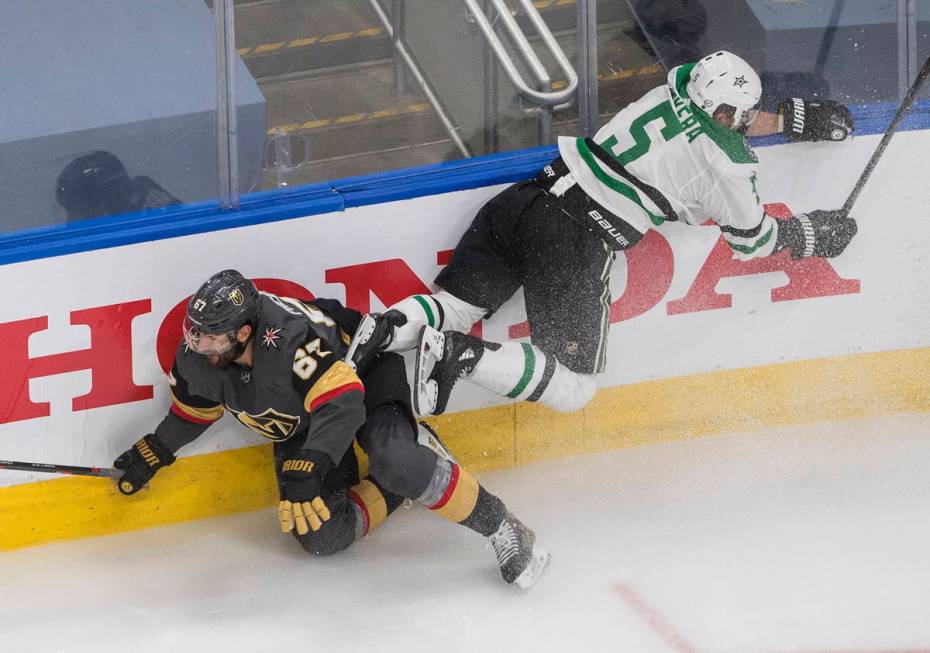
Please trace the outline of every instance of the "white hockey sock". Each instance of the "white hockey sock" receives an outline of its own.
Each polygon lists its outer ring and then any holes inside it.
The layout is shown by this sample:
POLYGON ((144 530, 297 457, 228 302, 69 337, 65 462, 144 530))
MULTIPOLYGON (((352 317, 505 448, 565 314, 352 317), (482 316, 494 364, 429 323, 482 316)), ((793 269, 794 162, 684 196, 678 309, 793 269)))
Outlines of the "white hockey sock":
POLYGON ((386 350, 398 352, 409 350, 416 346, 421 327, 425 325, 441 331, 448 330, 466 332, 487 313, 486 309, 469 304, 445 291, 441 291, 431 295, 413 295, 391 306, 389 310, 398 310, 406 315, 408 322, 403 326, 395 329, 394 338, 386 350))
POLYGON ((555 372, 548 386, 544 391, 538 401, 560 412, 575 412, 584 408, 596 394, 597 384, 593 374, 580 374, 572 371, 557 362, 555 372))
POLYGON ((596 384, 592 375, 583 375, 573 372, 558 362, 554 356, 548 356, 537 347, 528 343, 503 343, 496 349, 486 349, 468 380, 501 395, 516 399, 542 403, 560 412, 572 412, 582 409, 596 393, 596 384))

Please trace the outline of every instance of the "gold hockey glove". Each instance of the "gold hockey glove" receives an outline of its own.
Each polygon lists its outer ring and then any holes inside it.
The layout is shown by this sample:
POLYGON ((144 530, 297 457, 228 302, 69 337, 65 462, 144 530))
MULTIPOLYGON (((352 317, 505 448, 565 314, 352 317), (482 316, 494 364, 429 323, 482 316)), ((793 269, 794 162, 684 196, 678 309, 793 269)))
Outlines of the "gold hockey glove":
POLYGON ((321 496, 322 480, 333 464, 328 455, 319 451, 303 450, 294 453, 281 462, 281 474, 284 480, 284 484, 279 507, 279 517, 282 533, 288 533, 296 528, 298 535, 305 535, 310 531, 318 531, 330 517, 330 512, 321 496))

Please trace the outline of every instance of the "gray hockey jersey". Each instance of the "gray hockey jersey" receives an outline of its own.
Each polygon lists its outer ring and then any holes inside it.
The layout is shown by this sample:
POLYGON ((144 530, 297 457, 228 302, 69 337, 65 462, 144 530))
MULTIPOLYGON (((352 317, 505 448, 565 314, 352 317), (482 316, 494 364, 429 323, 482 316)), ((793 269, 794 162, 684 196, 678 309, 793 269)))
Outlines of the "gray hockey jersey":
POLYGON ((328 314, 313 303, 261 292, 260 315, 253 341, 253 363, 250 368, 232 364, 222 369, 212 368, 204 357, 188 350, 183 342, 179 346, 169 381, 172 397, 171 412, 186 422, 201 425, 200 433, 227 411, 241 423, 262 436, 274 441, 307 436, 302 448, 322 451, 337 462, 351 445, 357 430, 365 421, 363 383, 343 359, 350 338, 346 331, 328 314))

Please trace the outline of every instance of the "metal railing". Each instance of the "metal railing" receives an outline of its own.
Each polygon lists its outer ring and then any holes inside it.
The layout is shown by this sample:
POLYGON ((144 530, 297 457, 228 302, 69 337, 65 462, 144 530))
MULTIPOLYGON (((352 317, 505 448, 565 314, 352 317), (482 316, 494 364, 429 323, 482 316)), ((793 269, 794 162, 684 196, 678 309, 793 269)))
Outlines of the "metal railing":
POLYGON ((386 32, 391 39, 395 50, 402 57, 407 68, 421 89, 442 123, 445 129, 463 157, 469 158, 473 155, 461 137, 455 125, 445 111, 425 77, 407 48, 400 34, 395 34, 394 26, 391 20, 387 15, 378 0, 369 0, 370 5, 384 27, 386 32))
MULTIPOLYGON (((498 14, 494 19, 490 18, 481 7, 478 0, 463 0, 471 16, 481 32, 496 61, 506 74, 521 100, 533 105, 529 107, 521 107, 525 113, 540 114, 539 139, 542 144, 550 144, 552 137, 552 112, 570 107, 573 103, 578 89, 578 76, 565 54, 531 0, 517 0, 540 39, 555 61, 565 81, 565 87, 557 91, 552 90, 554 79, 544 65, 504 0, 484 0, 498 14), (494 23, 499 20, 514 49, 523 59, 532 77, 530 83, 526 80, 496 30, 494 23)), ((472 155, 453 122, 409 51, 402 35, 403 26, 401 2, 392 2, 393 17, 389 16, 379 0, 369 0, 370 5, 391 39, 395 50, 435 111, 445 129, 463 156, 468 157, 472 155)), ((396 70, 395 77, 399 84, 404 84, 396 70)), ((485 92, 496 92, 488 87, 485 92)))
POLYGON ((553 92, 553 78, 541 61, 504 0, 486 0, 496 11, 497 17, 517 52, 521 55, 534 79, 532 85, 526 81, 496 31, 492 20, 484 11, 477 0, 463 0, 493 53, 496 60, 503 69, 521 98, 536 105, 524 111, 532 113, 540 113, 540 140, 547 145, 551 141, 551 122, 552 112, 569 107, 573 103, 578 85, 578 76, 563 51, 531 0, 517 0, 544 45, 552 56, 566 80, 565 88, 553 92))

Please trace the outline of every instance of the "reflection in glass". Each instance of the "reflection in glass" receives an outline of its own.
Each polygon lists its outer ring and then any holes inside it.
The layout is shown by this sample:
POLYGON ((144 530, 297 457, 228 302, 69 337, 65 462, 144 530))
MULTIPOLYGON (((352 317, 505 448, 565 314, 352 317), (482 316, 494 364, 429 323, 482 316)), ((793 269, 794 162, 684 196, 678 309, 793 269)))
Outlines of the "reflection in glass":
POLYGON ((96 151, 89 154, 77 157, 63 169, 57 180, 55 193, 57 202, 67 213, 67 221, 160 208, 181 204, 179 200, 148 176, 142 175, 131 177, 123 163, 114 154, 104 151, 96 151))
MULTIPOLYGON (((0 231, 5 232, 212 199, 217 197, 216 92, 213 17, 204 0, 5 0, 0 3, 0 53, 5 65, 0 81, 0 201, 0 231)), ((261 140, 264 130, 264 102, 244 68, 239 76, 241 99, 240 138, 247 142, 255 132, 259 137, 253 158, 242 157, 242 177, 256 186, 261 166, 261 140)))

